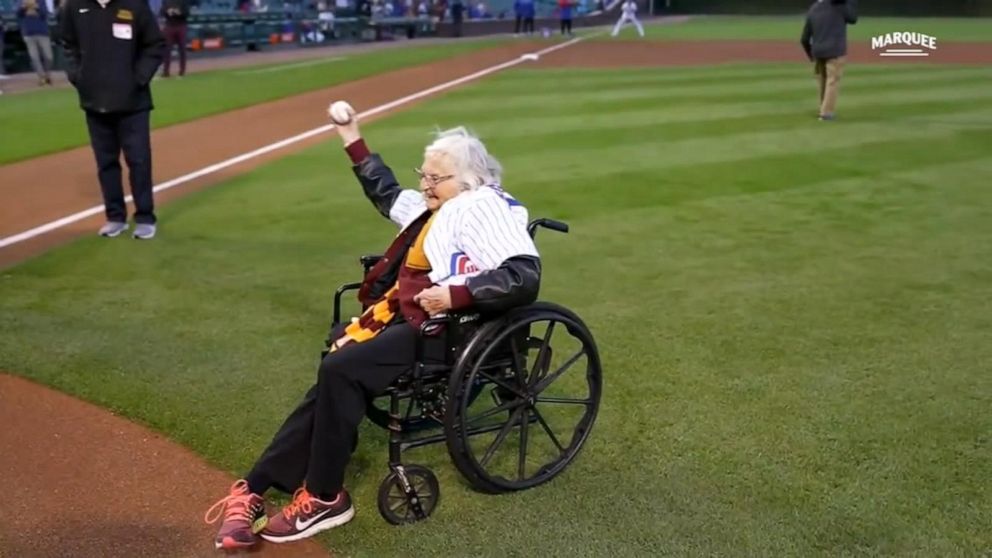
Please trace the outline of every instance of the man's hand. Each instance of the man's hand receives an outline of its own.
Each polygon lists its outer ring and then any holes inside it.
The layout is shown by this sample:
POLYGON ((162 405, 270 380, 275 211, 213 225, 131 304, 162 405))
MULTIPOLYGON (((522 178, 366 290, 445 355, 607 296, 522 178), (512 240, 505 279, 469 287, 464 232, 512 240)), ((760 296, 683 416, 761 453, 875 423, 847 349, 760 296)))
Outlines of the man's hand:
POLYGON ((423 290, 414 297, 414 302, 418 303, 430 316, 434 316, 450 309, 452 304, 450 290, 448 287, 434 286, 423 290))

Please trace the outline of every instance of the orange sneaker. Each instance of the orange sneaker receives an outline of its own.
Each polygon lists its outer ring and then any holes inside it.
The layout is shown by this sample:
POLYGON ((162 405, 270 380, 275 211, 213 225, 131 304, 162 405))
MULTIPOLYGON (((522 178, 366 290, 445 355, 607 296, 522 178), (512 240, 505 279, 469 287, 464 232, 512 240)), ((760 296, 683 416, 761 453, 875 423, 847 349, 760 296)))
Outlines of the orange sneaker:
POLYGON ((232 485, 229 495, 216 502, 206 513, 204 519, 209 524, 214 523, 223 515, 223 521, 215 540, 215 549, 233 549, 250 547, 258 541, 256 534, 265 528, 267 521, 265 511, 264 500, 261 496, 249 492, 247 482, 243 480, 238 480, 232 485))
POLYGON ((353 518, 355 512, 350 497, 343 489, 334 500, 329 502, 318 499, 312 495, 303 487, 295 492, 292 503, 284 508, 280 513, 270 518, 260 536, 267 541, 278 543, 295 541, 310 537, 320 532, 345 524, 353 518))

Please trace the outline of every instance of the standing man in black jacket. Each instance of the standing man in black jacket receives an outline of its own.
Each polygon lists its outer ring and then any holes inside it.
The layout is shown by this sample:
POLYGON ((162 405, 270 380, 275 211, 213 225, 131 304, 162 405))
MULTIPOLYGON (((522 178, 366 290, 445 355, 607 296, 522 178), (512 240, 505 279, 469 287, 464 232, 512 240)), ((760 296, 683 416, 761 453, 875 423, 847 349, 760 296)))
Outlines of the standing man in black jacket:
POLYGON ((847 25, 857 23, 855 0, 816 0, 808 12, 801 39, 801 43, 809 60, 814 63, 814 72, 818 79, 820 88, 820 103, 819 120, 834 120, 839 84, 847 52, 847 25))
POLYGON ((66 0, 62 8, 60 33, 66 55, 67 77, 77 90, 81 107, 84 111, 98 169, 107 222, 100 230, 101 236, 114 237, 127 230, 127 210, 123 189, 120 156, 122 150, 129 169, 131 189, 135 206, 135 238, 151 239, 156 231, 153 196, 150 130, 150 115, 153 105, 149 84, 162 60, 164 41, 155 17, 145 0, 66 0))

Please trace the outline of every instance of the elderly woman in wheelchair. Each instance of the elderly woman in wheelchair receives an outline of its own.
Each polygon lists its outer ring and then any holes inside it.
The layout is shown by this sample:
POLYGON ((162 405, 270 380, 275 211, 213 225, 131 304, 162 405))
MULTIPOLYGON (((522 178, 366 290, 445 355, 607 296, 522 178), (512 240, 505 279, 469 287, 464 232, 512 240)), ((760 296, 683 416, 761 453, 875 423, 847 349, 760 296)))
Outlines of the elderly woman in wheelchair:
POLYGON ((527 209, 500 187, 501 168, 480 140, 461 127, 440 133, 424 152, 423 166, 416 170, 420 190, 402 189, 390 168, 367 146, 354 119, 337 127, 364 193, 380 213, 400 227, 400 232, 382 256, 361 258, 366 271, 363 282, 343 286, 335 296, 334 320, 315 382, 247 474, 206 514, 208 523, 224 517, 214 545, 219 549, 249 547, 260 538, 279 543, 303 539, 350 521, 355 511, 344 485, 346 467, 357 443, 358 428, 364 416, 390 431, 389 458, 391 472, 380 486, 378 503, 381 515, 393 524, 422 520, 435 509, 440 493, 436 477, 425 467, 401 464, 402 451, 436 443, 446 443, 455 464, 475 488, 492 493, 523 489, 551 480, 574 458, 587 436, 599 407, 601 375, 598 353, 586 326, 571 311, 552 304, 536 302, 543 267, 532 237, 539 225, 566 232, 566 225, 545 219, 528 224, 527 209), (340 323, 340 294, 356 288, 364 311, 349 323, 340 323), (292 502, 273 516, 266 516, 263 494, 270 488, 294 494, 292 502), (574 410, 570 428, 563 429, 539 410, 539 404, 574 410), (567 397, 549 387, 568 379, 580 394, 567 397), (551 348, 556 323, 571 348, 551 348), (519 433, 510 451, 497 455, 515 429, 519 433), (432 427, 443 427, 443 434, 419 435, 432 427), (544 457, 532 457, 541 436, 544 457), (581 362, 580 373, 565 374, 581 362), (528 446, 528 430, 535 429, 528 446))

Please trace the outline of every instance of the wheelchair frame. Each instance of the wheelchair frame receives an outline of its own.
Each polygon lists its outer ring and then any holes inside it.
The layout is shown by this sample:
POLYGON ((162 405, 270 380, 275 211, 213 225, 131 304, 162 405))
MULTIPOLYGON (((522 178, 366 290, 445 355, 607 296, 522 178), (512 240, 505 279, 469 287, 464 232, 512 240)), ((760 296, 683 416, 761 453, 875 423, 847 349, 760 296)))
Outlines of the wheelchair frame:
MULTIPOLYGON (((589 433, 598 410, 602 373, 597 349, 590 333, 582 321, 570 310, 548 303, 533 303, 483 324, 480 314, 457 314, 428 319, 421 325, 412 369, 394 382, 384 393, 368 403, 367 416, 371 421, 389 431, 389 473, 380 484, 378 502, 380 514, 391 524, 411 523, 428 518, 439 503, 440 488, 435 475, 426 467, 402 464, 403 451, 445 442, 454 463, 469 483, 482 492, 498 493, 529 488, 548 481, 559 473, 574 459, 589 433), (498 431, 497 443, 502 444, 509 432, 519 425, 524 446, 520 452, 519 476, 524 477, 526 454, 526 430, 536 423, 541 426, 559 450, 559 460, 550 467, 545 466, 533 478, 514 483, 487 474, 485 463, 492 455, 493 447, 480 462, 466 442, 471 437, 498 431), (564 323, 570 335, 582 343, 582 351, 575 356, 586 355, 590 397, 586 400, 542 399, 525 388, 534 387, 540 374, 546 375, 540 385, 550 384, 575 362, 576 358, 553 374, 548 374, 552 351, 550 341, 554 323, 564 323), (572 442, 566 450, 536 408, 536 401, 545 401, 586 405, 586 413, 573 435, 572 442), (507 422, 469 428, 464 415, 483 389, 492 384, 494 401, 502 396, 507 399, 491 411, 511 413, 507 422), (424 343, 427 332, 442 326, 445 339, 445 358, 442 364, 425 363, 424 343), (520 343, 525 343, 524 360, 528 349, 539 349, 528 385, 512 386, 507 375, 511 369, 523 381, 520 365, 520 343), (549 320, 549 327, 541 344, 529 336, 530 324, 549 320), (510 346, 498 349, 493 363, 483 359, 490 355, 494 338, 510 346), (388 411, 374 406, 374 400, 389 398, 388 411), (421 434, 425 429, 443 427, 443 432, 421 434), (503 378, 491 374, 492 370, 503 370, 503 378), (405 505, 404 513, 397 512, 405 505)), ((361 282, 343 284, 335 291, 332 328, 341 324, 341 299, 344 293, 359 289, 361 282)), ((534 239, 539 226, 567 234, 568 224, 548 219, 536 219, 528 224, 528 232, 534 239)), ((359 258, 365 275, 383 256, 367 255, 359 258)))

